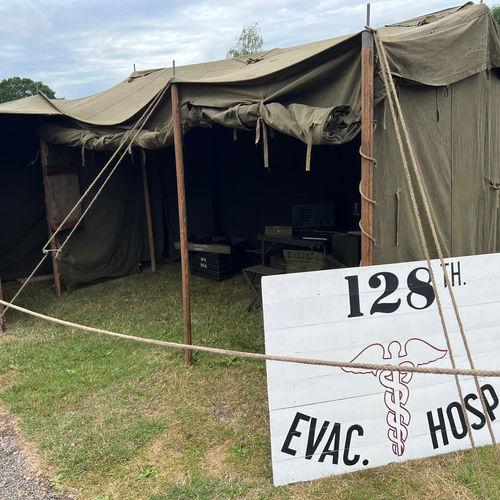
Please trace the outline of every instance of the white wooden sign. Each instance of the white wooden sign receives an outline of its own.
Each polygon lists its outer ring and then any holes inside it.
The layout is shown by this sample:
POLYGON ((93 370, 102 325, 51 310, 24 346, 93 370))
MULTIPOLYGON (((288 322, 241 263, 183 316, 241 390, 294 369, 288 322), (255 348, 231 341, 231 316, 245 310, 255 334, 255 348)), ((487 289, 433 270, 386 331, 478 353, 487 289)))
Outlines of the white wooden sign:
MULTIPOLYGON (((445 453, 471 447, 454 377, 446 375, 346 369, 267 361, 267 367, 274 485, 280 485, 445 453)), ((262 285, 266 350, 267 354, 331 360, 416 366, 451 367, 450 357, 443 332, 427 264, 423 261, 397 264, 263 277, 262 285)), ((500 354, 500 254, 446 259, 446 263, 476 369, 498 369, 500 354)), ((457 368, 470 368, 439 260, 432 262, 457 368)), ((460 377, 466 407, 477 446, 491 443, 483 410, 472 377, 460 377)), ((497 440, 500 436, 500 380, 492 378, 478 378, 497 440)))

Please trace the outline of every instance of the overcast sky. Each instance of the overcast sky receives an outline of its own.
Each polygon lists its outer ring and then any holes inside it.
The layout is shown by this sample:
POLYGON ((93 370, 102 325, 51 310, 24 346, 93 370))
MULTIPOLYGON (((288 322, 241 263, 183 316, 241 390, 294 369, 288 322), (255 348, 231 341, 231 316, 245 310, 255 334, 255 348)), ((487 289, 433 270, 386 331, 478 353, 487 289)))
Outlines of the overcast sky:
MULTIPOLYGON (((55 91, 57 97, 76 98, 102 91, 122 81, 132 72, 134 62, 137 69, 144 69, 171 66, 173 58, 180 65, 223 59, 240 33, 243 26, 258 22, 264 42, 264 48, 287 47, 360 31, 364 27, 366 14, 366 1, 349 0, 124 0, 0 0, 0 41, 1 52, 0 79, 18 76, 41 80, 55 91)), ((376 27, 461 4, 456 0, 371 0, 371 26, 376 27)))

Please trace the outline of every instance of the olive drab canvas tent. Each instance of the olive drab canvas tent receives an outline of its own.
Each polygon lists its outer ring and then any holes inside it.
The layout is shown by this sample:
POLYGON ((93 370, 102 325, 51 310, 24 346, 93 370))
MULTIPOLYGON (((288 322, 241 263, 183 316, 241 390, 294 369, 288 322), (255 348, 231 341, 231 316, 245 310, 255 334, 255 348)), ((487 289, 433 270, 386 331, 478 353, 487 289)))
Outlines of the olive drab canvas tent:
MULTIPOLYGON (((41 139, 48 145, 49 164, 47 173, 64 171, 67 180, 54 187, 50 210, 61 211, 85 188, 156 97, 162 96, 143 129, 137 132, 126 157, 61 256, 62 279, 69 285, 128 273, 149 257, 138 150, 146 150, 154 234, 158 256, 171 254, 178 234, 173 147, 172 107, 169 86, 175 82, 179 90, 184 143, 189 233, 236 235, 251 239, 267 225, 290 225, 290 206, 296 199, 333 199, 337 226, 341 230, 352 228, 353 206, 359 201, 361 102, 361 33, 289 48, 269 50, 249 56, 181 67, 138 71, 112 89, 76 100, 50 100, 40 95, 0 105, 0 147, 2 236, 0 246, 0 275, 13 278, 30 271, 47 236, 41 169, 36 155, 41 139)), ((470 3, 378 29, 386 50, 445 256, 462 255, 500 251, 499 217, 500 155, 500 31, 487 6, 470 3)), ((377 63, 374 84, 374 152, 373 197, 376 202, 373 212, 373 264, 422 259, 422 254, 399 151, 377 63)))

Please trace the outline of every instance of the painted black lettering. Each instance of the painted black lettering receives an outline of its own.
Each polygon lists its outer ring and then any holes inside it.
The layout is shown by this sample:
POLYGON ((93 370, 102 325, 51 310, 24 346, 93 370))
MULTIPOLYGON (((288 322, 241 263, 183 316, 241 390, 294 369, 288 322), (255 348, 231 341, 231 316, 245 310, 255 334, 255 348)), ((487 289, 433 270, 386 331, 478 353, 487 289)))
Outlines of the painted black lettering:
POLYGON ((414 309, 420 310, 429 307, 433 303, 435 296, 434 290, 431 284, 431 280, 429 270, 424 267, 414 269, 408 276, 407 281, 410 292, 407 296, 407 304, 414 309), (414 304, 413 295, 421 296, 425 298, 425 304, 420 307, 414 304), (419 270, 427 271, 427 281, 423 281, 417 278, 417 274, 419 270))
POLYGON ((300 420, 309 421, 311 417, 301 413, 297 412, 286 437, 283 445, 281 451, 290 455, 295 456, 297 452, 296 450, 290 448, 290 444, 293 437, 300 437, 302 433, 297 431, 297 427, 300 421, 300 420))
POLYGON ((489 384, 486 384, 480 387, 483 394, 485 402, 486 407, 491 421, 495 420, 496 417, 493 411, 497 408, 499 403, 499 399, 493 387, 489 384), (488 392, 491 398, 491 402, 487 397, 486 392, 488 392))
POLYGON ((401 302, 401 298, 394 302, 382 302, 383 299, 396 291, 399 283, 397 276, 389 272, 380 272, 371 276, 368 283, 371 288, 378 288, 381 284, 381 280, 379 276, 383 277, 385 281, 385 290, 381 296, 374 302, 370 310, 370 314, 378 313, 391 313, 395 311, 399 308, 401 302))
POLYGON ((350 276, 346 276, 345 278, 348 282, 349 295, 350 309, 349 318, 363 316, 363 314, 360 310, 359 287, 358 278, 357 274, 350 276))
POLYGON ((468 412, 474 415, 479 418, 479 423, 475 422, 471 423, 471 429, 478 430, 484 427, 486 420, 482 412, 472 406, 469 402, 472 400, 474 401, 479 399, 477 395, 473 393, 469 393, 464 399, 465 406, 468 412))
POLYGON ((460 262, 458 261, 455 263, 451 262, 451 282, 452 286, 455 286, 455 278, 457 281, 457 283, 460 287, 461 283, 461 279, 460 262))
POLYGON ((330 423, 329 421, 325 421, 322 426, 320 432, 315 440, 315 434, 317 419, 312 416, 311 420, 306 451, 306 459, 310 460, 313 456, 327 429, 330 423))
POLYGON ((352 433, 356 430, 359 436, 363 436, 364 432, 362 427, 356 424, 349 427, 346 436, 344 451, 343 456, 343 460, 345 465, 354 465, 360 460, 360 455, 356 454, 351 458, 349 458, 349 454, 351 443, 352 433))
POLYGON ((427 411, 427 418, 433 446, 434 450, 439 447, 437 436, 437 432, 440 431, 442 437, 443 445, 448 445, 449 443, 448 437, 446 431, 446 427, 442 408, 437 408, 437 414, 439 422, 438 426, 434 422, 432 411, 427 411))
POLYGON ((448 405, 446 412, 450 423, 451 431, 453 435, 456 439, 460 439, 464 438, 467 434, 467 429, 464 415, 462 407, 459 402, 453 402, 448 405), (454 416, 453 408, 455 409, 460 423, 461 429, 460 431, 457 424, 457 420, 454 416))
POLYGON ((326 444, 320 457, 318 462, 323 462, 327 456, 332 456, 332 464, 338 464, 338 460, 340 437, 340 423, 335 423, 326 444), (334 448, 330 450, 331 443, 335 438, 334 444, 334 448))

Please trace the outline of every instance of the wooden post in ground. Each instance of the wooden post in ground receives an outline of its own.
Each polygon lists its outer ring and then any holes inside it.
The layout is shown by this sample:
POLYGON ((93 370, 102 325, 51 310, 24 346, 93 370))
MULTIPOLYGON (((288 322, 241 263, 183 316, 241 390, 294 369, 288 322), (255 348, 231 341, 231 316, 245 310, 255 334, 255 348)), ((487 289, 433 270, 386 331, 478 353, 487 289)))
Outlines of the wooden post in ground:
POLYGON ((144 193, 146 216, 148 233, 148 238, 150 253, 151 264, 151 268, 152 272, 156 271, 155 249, 153 233, 152 225, 151 212, 150 200, 148 184, 146 166, 146 154, 144 149, 141 149, 141 162, 142 174, 144 193))
MULTIPOLYGON (((179 95, 177 84, 171 84, 171 94, 173 117, 174 140, 178 201, 180 240, 182 276, 183 305, 184 317, 184 343, 192 345, 191 334, 190 288, 190 276, 188 252, 187 220, 186 205, 182 137, 179 95)), ((186 349, 185 354, 185 362, 188 367, 192 364, 192 351, 186 349)))
MULTIPOLYGON (((0 304, 0 331, 4 332, 6 330, 6 326, 5 317, 3 316, 4 308, 3 304, 0 304)), ((0 276, 0 300, 3 300, 3 296, 2 285, 1 274, 0 276)))
POLYGON ((362 194, 361 199, 361 225, 362 229, 361 242, 361 266, 372 265, 373 259, 373 241, 369 238, 373 236, 373 203, 369 200, 373 200, 373 161, 368 158, 373 158, 373 139, 374 121, 373 104, 374 82, 374 51, 373 34, 369 31, 363 31, 362 36, 361 63, 361 177, 360 190, 362 194))
MULTIPOLYGON (((41 150, 41 160, 43 177, 45 197, 46 212, 49 238, 51 238, 53 234, 49 217, 48 208, 49 204, 48 185, 46 170, 48 166, 48 149, 47 144, 44 140, 40 140, 41 150)), ((53 239, 50 244, 53 269, 56 294, 57 297, 61 297, 62 293, 60 278, 59 263, 56 250, 57 246, 55 239, 53 239)))

